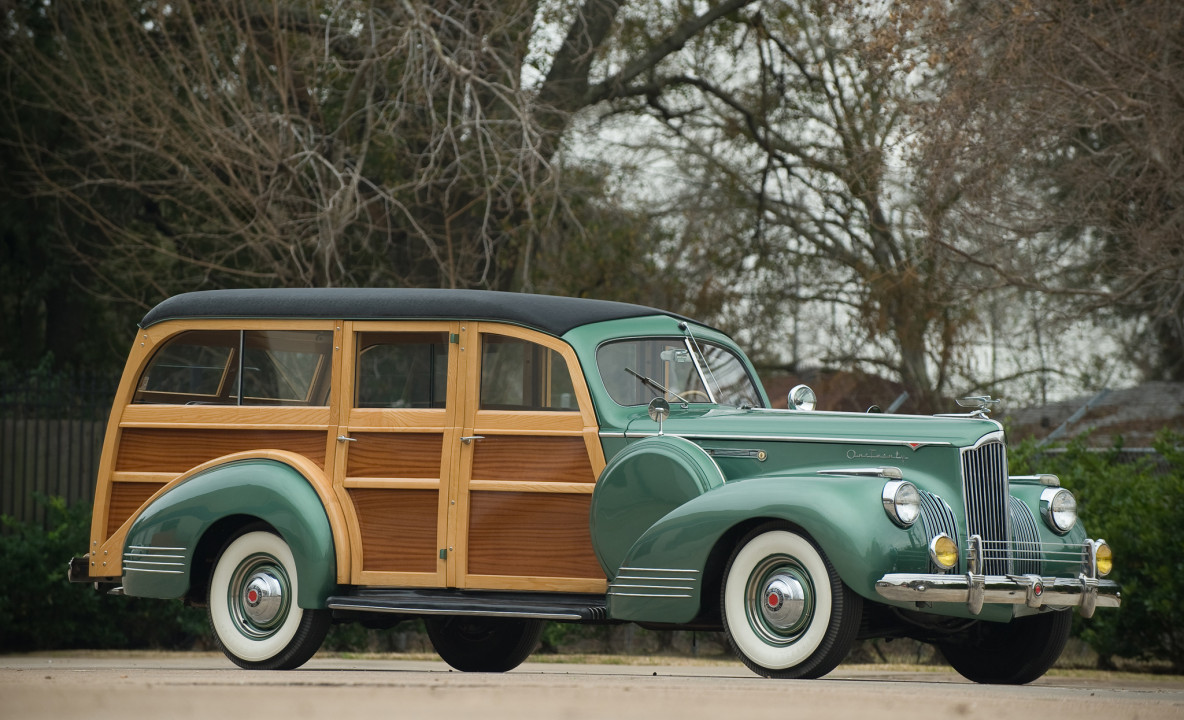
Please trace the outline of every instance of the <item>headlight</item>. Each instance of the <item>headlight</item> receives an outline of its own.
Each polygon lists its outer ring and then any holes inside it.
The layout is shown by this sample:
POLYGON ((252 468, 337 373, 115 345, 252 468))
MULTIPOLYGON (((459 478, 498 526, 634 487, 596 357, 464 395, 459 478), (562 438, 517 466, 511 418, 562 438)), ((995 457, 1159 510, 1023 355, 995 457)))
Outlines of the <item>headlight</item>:
POLYGON ((931 540, 929 546, 929 551, 930 557, 935 564, 944 570, 952 569, 957 563, 958 557, 958 553, 956 545, 952 539, 945 533, 941 533, 931 540))
POLYGON ((1047 524, 1056 532, 1063 534, 1074 528, 1077 518, 1077 510, 1075 498, 1068 490, 1061 488, 1050 488, 1045 489, 1041 494, 1040 499, 1041 513, 1047 524))
POLYGON ((882 501, 886 512, 893 522, 902 527, 910 527, 918 519, 920 512, 920 496, 918 490, 911 482, 900 480, 894 480, 885 485, 882 494, 882 501))

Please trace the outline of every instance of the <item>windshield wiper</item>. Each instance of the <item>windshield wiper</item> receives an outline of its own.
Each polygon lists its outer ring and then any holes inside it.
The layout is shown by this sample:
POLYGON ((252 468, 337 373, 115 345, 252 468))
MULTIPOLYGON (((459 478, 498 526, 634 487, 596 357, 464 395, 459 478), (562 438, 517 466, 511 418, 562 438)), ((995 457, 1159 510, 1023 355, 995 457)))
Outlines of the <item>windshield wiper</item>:
POLYGON ((656 381, 648 377, 644 376, 625 366, 624 370, 639 379, 643 384, 676 398, 682 405, 685 408, 689 406, 689 401, 684 398, 680 395, 666 388, 656 381))

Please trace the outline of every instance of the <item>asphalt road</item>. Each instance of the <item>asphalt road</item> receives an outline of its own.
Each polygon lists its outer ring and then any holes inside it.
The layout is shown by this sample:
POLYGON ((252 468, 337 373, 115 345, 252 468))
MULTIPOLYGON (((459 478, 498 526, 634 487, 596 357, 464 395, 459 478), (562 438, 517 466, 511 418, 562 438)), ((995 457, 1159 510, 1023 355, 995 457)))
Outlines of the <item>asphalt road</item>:
POLYGON ((262 720, 393 718, 571 719, 736 720, 747 717, 895 719, 938 718, 1053 718, 1069 720, 1184 719, 1184 678, 1095 673, 1067 676, 1051 675, 1023 688, 969 684, 948 670, 888 670, 865 666, 842 666, 821 681, 777 681, 758 678, 738 663, 679 665, 635 665, 528 663, 503 675, 457 673, 437 660, 315 658, 300 670, 284 672, 244 671, 215 654, 103 654, 0 655, 0 719, 81 718, 136 720, 143 718, 258 718, 262 720))

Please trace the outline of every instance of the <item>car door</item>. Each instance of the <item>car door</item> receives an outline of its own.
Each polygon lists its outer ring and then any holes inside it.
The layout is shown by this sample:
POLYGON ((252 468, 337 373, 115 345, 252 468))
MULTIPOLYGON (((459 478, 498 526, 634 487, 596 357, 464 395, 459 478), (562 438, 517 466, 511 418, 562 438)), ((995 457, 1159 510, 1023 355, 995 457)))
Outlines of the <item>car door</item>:
POLYGON ((336 456, 337 488, 346 509, 351 538, 351 583, 368 585, 441 587, 448 584, 448 526, 455 511, 453 491, 459 432, 458 409, 461 359, 456 351, 459 323, 427 321, 423 322, 346 322, 344 355, 354 360, 343 364, 341 382, 343 407, 336 456))
POLYGON ((606 579, 593 553, 588 526, 589 506, 595 481, 605 464, 591 402, 575 352, 559 339, 516 326, 476 322, 461 324, 459 354, 463 359, 460 450, 454 489, 457 511, 448 539, 453 559, 451 584, 467 588, 604 592, 606 579))

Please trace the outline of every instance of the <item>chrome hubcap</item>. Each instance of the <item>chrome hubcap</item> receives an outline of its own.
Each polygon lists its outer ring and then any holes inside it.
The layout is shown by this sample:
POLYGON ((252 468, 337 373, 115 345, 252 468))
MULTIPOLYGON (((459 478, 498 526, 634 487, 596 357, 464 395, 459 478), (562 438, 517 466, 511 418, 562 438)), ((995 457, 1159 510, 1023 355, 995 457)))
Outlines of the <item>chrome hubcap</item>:
POLYGON ((275 619, 282 609, 284 601, 283 589, 278 578, 267 572, 259 572, 250 578, 245 589, 243 599, 243 607, 245 615, 256 625, 267 625, 275 619))
POLYGON ((810 574, 792 557, 779 555, 767 558, 756 567, 749 576, 746 595, 746 609, 750 627, 766 643, 777 646, 786 646, 795 643, 808 628, 813 617, 815 599, 810 574))
POLYGON ((269 555, 259 554, 247 558, 237 567, 228 589, 229 606, 236 626, 244 636, 254 639, 266 638, 282 626, 290 610, 292 598, 291 586, 289 578, 281 563, 269 555))
POLYGON ((781 632, 791 631, 800 621, 806 610, 806 593, 800 581, 791 575, 779 573, 768 579, 763 592, 764 601, 761 610, 765 622, 772 628, 781 632))

